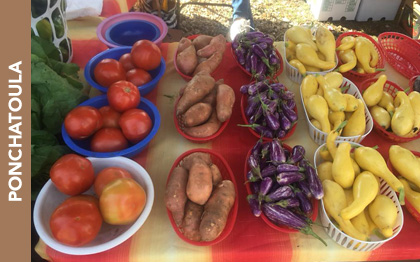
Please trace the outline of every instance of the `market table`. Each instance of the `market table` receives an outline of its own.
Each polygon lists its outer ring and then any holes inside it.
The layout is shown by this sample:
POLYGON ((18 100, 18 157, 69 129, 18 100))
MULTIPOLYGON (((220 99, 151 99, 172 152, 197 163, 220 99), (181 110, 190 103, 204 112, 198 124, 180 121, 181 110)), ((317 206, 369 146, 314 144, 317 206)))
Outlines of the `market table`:
MULTIPOLYGON (((355 252, 342 247, 329 238, 322 227, 314 225, 313 230, 327 242, 327 247, 314 238, 300 233, 288 234, 275 231, 260 219, 253 216, 246 200, 246 192, 244 184, 244 166, 246 153, 258 140, 246 128, 237 126, 243 123, 240 111, 240 99, 239 86, 250 82, 250 78, 238 68, 229 49, 225 53, 221 65, 215 73, 216 80, 221 78, 235 90, 236 99, 231 120, 221 135, 212 141, 204 144, 195 144, 185 139, 176 131, 173 119, 174 102, 178 92, 186 83, 177 73, 173 64, 173 58, 178 43, 163 43, 161 47, 166 63, 166 72, 154 91, 145 96, 156 105, 161 115, 161 127, 149 146, 134 159, 146 169, 152 178, 155 189, 154 204, 150 215, 141 229, 125 242, 110 250, 97 254, 82 256, 71 256, 53 250, 40 240, 36 248, 37 253, 46 259, 54 261, 103 261, 121 262, 131 261, 267 261, 363 261, 420 259, 420 226, 404 207, 404 226, 398 236, 374 251, 368 252, 355 252), (170 223, 163 200, 168 173, 175 159, 184 152, 194 148, 209 148, 221 154, 228 162, 235 176, 238 186, 239 209, 235 225, 230 235, 223 241, 211 247, 201 247, 188 244, 177 236, 170 223)), ((94 29, 100 21, 98 17, 69 22, 70 31, 69 35, 73 42, 74 54, 73 61, 83 68, 91 56, 107 48, 96 39, 94 29)), ((314 151, 319 147, 310 137, 299 93, 299 85, 289 80, 284 71, 277 79, 295 94, 295 100, 298 107, 299 119, 295 133, 284 142, 291 146, 299 144, 306 148, 306 157, 313 162, 314 151)), ((369 146, 379 145, 379 150, 386 159, 391 143, 384 140, 373 130, 361 144, 369 146)), ((404 88, 408 86, 408 80, 387 64, 385 68, 388 79, 397 83, 404 88)), ((409 143, 401 144, 405 148, 420 151, 420 139, 409 143)), ((275 43, 280 52, 283 53, 283 43, 275 43)), ((91 96, 98 94, 96 90, 91 90, 91 96)))

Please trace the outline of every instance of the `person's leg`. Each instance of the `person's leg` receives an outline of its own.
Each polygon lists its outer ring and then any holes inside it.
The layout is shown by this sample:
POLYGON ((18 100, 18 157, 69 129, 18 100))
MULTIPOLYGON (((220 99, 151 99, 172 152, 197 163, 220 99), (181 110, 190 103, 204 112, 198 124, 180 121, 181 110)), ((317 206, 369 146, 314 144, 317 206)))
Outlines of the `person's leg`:
POLYGON ((253 19, 250 4, 250 0, 232 0, 233 14, 233 21, 234 21, 239 18, 243 18, 247 20, 250 20, 250 23, 251 27, 254 27, 253 19))

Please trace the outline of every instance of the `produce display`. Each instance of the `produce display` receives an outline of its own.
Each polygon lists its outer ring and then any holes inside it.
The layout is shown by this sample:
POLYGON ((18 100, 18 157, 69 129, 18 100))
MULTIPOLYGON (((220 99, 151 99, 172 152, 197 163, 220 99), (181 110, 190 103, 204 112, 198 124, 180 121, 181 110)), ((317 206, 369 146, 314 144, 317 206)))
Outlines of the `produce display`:
POLYGON ((226 46, 226 38, 222 35, 218 35, 214 37, 206 35, 200 35, 192 40, 184 37, 180 40, 177 50, 176 59, 176 64, 180 72, 188 76, 194 76, 200 72, 204 72, 211 74, 218 66, 221 63, 226 46))
POLYGON ((219 130, 222 124, 230 118, 235 100, 235 94, 232 88, 221 81, 216 81, 206 72, 197 73, 186 86, 179 91, 179 99, 176 104, 175 108, 175 112, 180 129, 189 136, 197 138, 203 138, 211 136, 219 130))
POLYGON ((232 181, 224 179, 218 166, 212 162, 210 154, 202 152, 195 152, 182 159, 179 165, 174 168, 171 173, 166 186, 165 197, 165 203, 167 208, 171 213, 176 225, 182 234, 187 238, 194 241, 213 241, 221 234, 226 225, 228 217, 236 197, 235 187, 232 181))
POLYGON ((107 95, 109 106, 104 106, 98 109, 91 106, 79 106, 70 111, 66 116, 64 120, 64 127, 69 136, 74 140, 90 139, 90 149, 95 152, 112 152, 122 150, 141 141, 150 133, 153 125, 151 118, 144 110, 137 108, 140 102, 141 97, 137 87, 133 84, 125 80, 121 80, 112 84, 109 88, 107 95))
POLYGON ((259 217, 263 214, 273 223, 276 225, 295 229, 305 234, 312 235, 327 245, 321 238, 312 231, 311 226, 314 222, 309 218, 313 211, 312 198, 319 200, 324 196, 323 188, 315 170, 310 163, 304 156, 306 151, 302 146, 298 145, 289 150, 281 144, 280 140, 274 139, 270 142, 263 143, 261 138, 254 146, 247 156, 246 179, 247 186, 249 187, 247 199, 254 216, 259 217))
POLYGON ((231 46, 236 59, 240 66, 248 72, 255 80, 260 81, 275 76, 282 66, 281 62, 281 58, 273 44, 274 42, 273 38, 261 32, 256 31, 252 32, 246 32, 238 34, 233 41, 231 46))
POLYGON ((255 82, 241 86, 240 91, 243 95, 242 100, 246 99, 246 103, 242 102, 241 104, 244 118, 247 122, 246 125, 240 125, 245 127, 247 126, 265 138, 284 138, 292 133, 296 124, 298 119, 297 108, 294 99, 294 92, 288 91, 284 85, 280 83, 270 83, 266 80, 261 82, 255 82))
POLYGON ((328 135, 327 144, 319 149, 321 162, 317 164, 317 172, 321 180, 325 193, 323 200, 324 207, 329 217, 335 221, 343 232, 353 238, 364 241, 369 241, 372 235, 376 234, 380 236, 384 239, 391 237, 397 220, 397 208, 393 201, 387 196, 380 194, 385 190, 381 186, 379 178, 384 180, 392 189, 399 193, 399 202, 404 205, 404 198, 405 192, 403 184, 398 180, 388 168, 384 159, 380 153, 375 149, 370 147, 358 146, 353 150, 351 144, 347 142, 340 142, 337 147, 335 143, 335 139, 339 130, 333 130, 328 135), (323 154, 323 152, 327 151, 330 154, 323 154))
POLYGON ((110 58, 106 58, 100 61, 95 67, 93 72, 94 74, 94 80, 103 87, 110 87, 112 84, 122 80, 126 80, 132 83, 136 86, 140 86, 150 82, 152 78, 149 72, 159 66, 161 62, 161 52, 159 46, 148 40, 139 40, 131 47, 131 52, 123 55, 118 60, 110 58))
POLYGON ((332 70, 337 64, 335 49, 335 37, 328 29, 322 26, 318 27, 315 32, 315 38, 312 34, 309 28, 298 26, 294 26, 285 31, 285 48, 286 60, 291 66, 296 68, 304 77, 307 72, 318 72, 332 70))
POLYGON ((382 71, 383 69, 377 67, 380 55, 376 49, 374 44, 370 40, 365 37, 361 36, 357 36, 347 35, 341 39, 340 44, 337 48, 339 60, 343 63, 336 69, 340 72, 343 73, 353 70, 361 74, 370 74, 374 73, 378 71, 382 71))
POLYGON ((374 120, 379 125, 388 132, 391 132, 397 136, 402 137, 413 137, 418 135, 420 130, 420 93, 415 91, 411 92, 407 95, 404 91, 396 90, 396 93, 391 94, 384 89, 387 79, 387 75, 382 75, 370 84, 363 92, 363 98, 369 108, 369 109, 374 120))
POLYGON ((50 174, 51 179, 56 188, 62 193, 70 196, 57 206, 50 218, 49 224, 53 237, 61 243, 71 246, 84 246, 96 238, 101 229, 103 222, 112 225, 127 225, 133 223, 139 216, 144 208, 146 201, 146 194, 142 186, 135 181, 127 170, 119 167, 111 167, 103 169, 95 176, 94 170, 91 162, 87 158, 73 154, 69 154, 62 157, 56 161, 51 169, 50 174), (96 195, 92 194, 87 191, 93 187, 96 195))
POLYGON ((332 130, 336 129, 343 121, 348 120, 340 135, 345 137, 365 135, 366 127, 366 118, 365 105, 362 99, 358 98, 353 95, 348 93, 349 86, 342 86, 344 78, 339 72, 331 72, 324 75, 307 75, 302 81, 300 89, 302 99, 306 114, 313 126, 317 129, 328 134, 332 130))

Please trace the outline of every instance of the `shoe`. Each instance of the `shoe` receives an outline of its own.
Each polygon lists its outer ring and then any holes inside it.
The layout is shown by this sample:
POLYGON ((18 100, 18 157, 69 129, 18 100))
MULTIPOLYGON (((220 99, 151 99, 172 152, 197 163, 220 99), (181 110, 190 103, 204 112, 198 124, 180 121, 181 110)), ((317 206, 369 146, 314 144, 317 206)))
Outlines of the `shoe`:
POLYGON ((235 39, 236 35, 237 35, 244 32, 249 32, 250 30, 250 20, 249 20, 242 18, 237 18, 232 24, 230 28, 229 32, 227 36, 227 40, 230 42, 235 39))

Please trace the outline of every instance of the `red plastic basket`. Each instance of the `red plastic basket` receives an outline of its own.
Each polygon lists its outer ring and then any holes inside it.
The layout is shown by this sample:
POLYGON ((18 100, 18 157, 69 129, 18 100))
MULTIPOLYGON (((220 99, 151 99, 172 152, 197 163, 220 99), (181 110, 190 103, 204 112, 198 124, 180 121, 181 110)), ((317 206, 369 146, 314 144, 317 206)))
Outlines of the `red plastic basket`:
MULTIPOLYGON (((372 116, 372 118, 374 123, 374 127, 381 136, 388 141, 402 143, 409 142, 417 139, 420 138, 420 132, 417 136, 411 137, 402 137, 388 131, 378 124, 372 116)), ((388 92, 394 99, 395 97, 397 92, 400 91, 404 91, 402 88, 395 83, 387 80, 385 84, 384 83, 384 87, 383 92, 388 92)), ((361 83, 359 87, 359 89, 363 95, 363 91, 367 89, 370 85, 377 81, 376 77, 375 79, 368 79, 361 83)))
MULTIPOLYGON (((378 52, 379 59, 377 64, 375 68, 380 69, 384 68, 385 64, 385 56, 384 52, 381 47, 373 38, 366 34, 359 32, 348 32, 341 34, 336 40, 336 46, 338 47, 341 43, 342 38, 346 37, 347 36, 360 37, 364 37, 373 43, 377 52, 378 52)), ((363 74, 358 72, 354 70, 351 70, 343 74, 343 76, 357 82, 362 81, 366 79, 375 77, 376 75, 380 73, 380 71, 379 71, 372 73, 367 73, 363 74)), ((339 62, 338 66, 339 66, 343 63, 338 58, 339 62)), ((339 53, 339 51, 338 50, 337 53, 337 57, 339 53)))
MULTIPOLYGON (((288 233, 295 233, 299 232, 298 230, 285 226, 281 225, 277 225, 272 222, 266 217, 264 213, 261 213, 261 217, 264 222, 269 226, 274 229, 281 232, 288 233)), ((313 210, 313 211, 310 217, 311 220, 314 221, 316 220, 318 213, 318 201, 314 198, 311 199, 313 210)), ((252 149, 252 147, 248 152, 246 158, 244 170, 244 173, 245 181, 247 181, 247 174, 250 169, 249 168, 248 163, 248 159, 251 153, 252 149)), ((245 183, 247 194, 252 194, 255 193, 251 191, 250 183, 245 183)), ((291 153, 292 152, 292 148, 288 145, 283 143, 282 145, 285 149, 291 153)), ((265 143, 263 144, 267 143, 269 142, 263 142, 265 143)))
MULTIPOLYGON (((410 214, 415 218, 418 223, 420 223, 420 214, 408 200, 406 196, 405 199, 405 205, 410 214)), ((398 172, 392 165, 392 164, 389 157, 387 160, 387 165, 390 170, 395 176, 399 177, 400 175, 398 172)), ((420 152, 412 151, 411 151, 416 157, 420 157, 420 152)))
POLYGON ((392 32, 386 32, 378 35, 378 41, 380 45, 385 53, 386 59, 390 65, 400 73, 407 78, 410 78, 416 75, 420 75, 420 44, 411 38, 403 34, 392 32))
POLYGON ((189 155, 196 152, 201 152, 210 154, 212 163, 216 165, 219 169, 223 179, 232 181, 234 185, 235 189, 235 200, 233 206, 230 211, 225 227, 221 233, 217 238, 212 241, 194 241, 189 239, 185 237, 179 229, 174 220, 171 211, 167 208, 167 214, 170 220, 172 226, 177 235, 183 240, 188 243, 193 245, 200 246, 209 246, 214 245, 222 241, 229 235, 233 228, 237 217, 239 201, 238 200, 238 193, 237 184, 235 178, 231 169, 226 160, 219 154, 211 150, 207 149, 200 148, 198 149, 193 149, 185 152, 176 159, 171 169, 167 179, 166 186, 168 182, 173 170, 177 167, 184 158, 189 155))
MULTIPOLYGON (((245 110, 248 104, 247 94, 242 94, 241 99, 241 112, 242 118, 245 124, 245 125, 249 125, 249 121, 248 118, 245 113, 245 110)), ((278 138, 283 141, 287 139, 291 136, 292 136, 295 131, 297 125, 297 121, 296 123, 294 123, 292 127, 286 134, 283 138, 278 138)), ((256 132, 251 128, 248 128, 248 129, 255 137, 259 138, 262 136, 256 132)), ((263 141, 271 141, 272 139, 273 138, 263 137, 263 141)), ((298 114, 297 110, 297 106, 295 106, 294 109, 295 113, 298 114)))
POLYGON ((207 137, 196 137, 190 136, 184 133, 181 128, 179 124, 178 119, 176 115, 176 108, 180 98, 179 96, 175 103, 174 109, 173 118, 175 125, 176 129, 178 132, 180 134, 185 138, 193 142, 198 143, 205 143, 212 140, 217 137, 221 134, 228 124, 230 120, 230 118, 223 122, 218 131, 212 135, 207 137))

